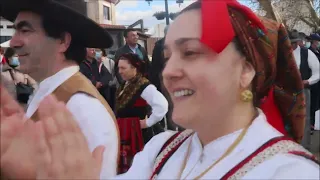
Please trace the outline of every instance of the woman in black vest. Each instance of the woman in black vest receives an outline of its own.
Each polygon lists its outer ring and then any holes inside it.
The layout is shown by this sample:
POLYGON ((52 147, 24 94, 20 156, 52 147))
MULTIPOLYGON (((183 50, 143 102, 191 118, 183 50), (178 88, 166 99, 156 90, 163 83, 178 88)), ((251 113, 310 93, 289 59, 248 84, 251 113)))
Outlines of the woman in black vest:
POLYGON ((116 106, 115 110, 119 127, 121 141, 120 152, 119 173, 125 173, 130 167, 134 156, 137 152, 141 151, 145 143, 146 143, 155 135, 162 131, 162 127, 159 123, 168 111, 168 103, 164 96, 158 91, 154 85, 150 84, 149 80, 145 78, 146 72, 145 62, 139 59, 138 55, 131 53, 121 55, 118 63, 119 73, 125 82, 118 89, 116 93, 116 106))

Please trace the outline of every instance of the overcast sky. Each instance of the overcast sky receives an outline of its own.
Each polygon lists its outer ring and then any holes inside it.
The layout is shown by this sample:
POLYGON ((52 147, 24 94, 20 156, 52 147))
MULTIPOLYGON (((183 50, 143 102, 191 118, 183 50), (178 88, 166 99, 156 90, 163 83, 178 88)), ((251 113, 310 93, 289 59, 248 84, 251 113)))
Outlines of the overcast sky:
MULTIPOLYGON (((116 5, 116 23, 120 25, 130 25, 136 21, 140 19, 144 19, 144 25, 146 28, 150 28, 155 26, 156 25, 161 23, 165 23, 165 20, 158 21, 153 15, 156 12, 165 10, 165 5, 164 0, 153 0, 150 4, 150 5, 144 0, 121 0, 119 4, 116 5)), ((168 0, 169 8, 169 12, 176 12, 180 11, 184 8, 189 5, 193 2, 195 2, 195 0, 184 0, 184 4, 183 2, 180 6, 176 3, 176 0, 168 0)), ((239 0, 240 2, 244 4, 248 4, 248 0, 239 0)))
MULTIPOLYGON (((116 18, 117 24, 124 25, 130 25, 136 21, 143 18, 145 27, 150 28, 160 23, 165 23, 165 19, 160 21, 158 20, 152 15, 156 12, 165 10, 165 7, 164 0, 154 0, 150 3, 150 7, 149 4, 144 0, 121 0, 121 1, 116 7, 116 18)), ((184 0, 184 2, 179 8, 179 6, 176 2, 176 0, 168 0, 169 2, 169 12, 177 12, 181 10, 190 4, 196 0, 184 0)))

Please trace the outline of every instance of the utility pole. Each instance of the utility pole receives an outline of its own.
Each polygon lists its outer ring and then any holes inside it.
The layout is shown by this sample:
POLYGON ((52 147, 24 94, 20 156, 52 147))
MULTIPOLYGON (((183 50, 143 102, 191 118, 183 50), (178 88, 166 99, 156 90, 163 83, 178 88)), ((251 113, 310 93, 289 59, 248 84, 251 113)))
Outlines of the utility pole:
POLYGON ((165 5, 166 19, 166 25, 169 25, 170 24, 169 17, 169 13, 168 4, 168 0, 165 0, 165 5))
MULTIPOLYGON (((170 24, 169 9, 168 4, 168 0, 164 0, 165 4, 165 11, 166 25, 169 25, 170 24)), ((181 2, 182 4, 184 0, 176 0, 176 4, 177 2, 180 6, 181 2)), ((149 4, 150 6, 151 1, 154 1, 152 0, 144 0, 147 1, 149 4)))

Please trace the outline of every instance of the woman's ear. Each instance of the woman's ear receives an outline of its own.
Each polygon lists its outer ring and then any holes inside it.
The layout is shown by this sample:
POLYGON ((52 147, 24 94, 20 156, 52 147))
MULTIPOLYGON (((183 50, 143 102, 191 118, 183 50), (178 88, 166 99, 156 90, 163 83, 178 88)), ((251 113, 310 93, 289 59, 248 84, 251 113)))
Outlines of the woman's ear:
POLYGON ((134 69, 135 74, 139 73, 138 72, 137 68, 135 67, 133 67, 134 69))
POLYGON ((254 68, 252 64, 245 60, 244 59, 243 66, 240 79, 240 83, 241 89, 248 89, 250 86, 254 78, 256 73, 254 68))

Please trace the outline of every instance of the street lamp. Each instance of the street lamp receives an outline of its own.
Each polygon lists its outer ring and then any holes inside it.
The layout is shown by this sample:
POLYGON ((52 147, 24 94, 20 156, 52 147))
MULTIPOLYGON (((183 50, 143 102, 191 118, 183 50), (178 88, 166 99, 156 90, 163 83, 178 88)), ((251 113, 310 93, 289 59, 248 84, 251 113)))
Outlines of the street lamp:
MULTIPOLYGON (((164 0, 165 4, 165 11, 166 25, 169 25, 170 24, 169 20, 170 16, 168 6, 168 0, 164 0)), ((176 3, 178 3, 180 7, 180 4, 181 4, 185 1, 183 0, 176 0, 176 3)), ((154 0, 144 0, 147 1, 150 6, 150 3, 154 0)))

